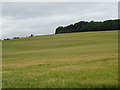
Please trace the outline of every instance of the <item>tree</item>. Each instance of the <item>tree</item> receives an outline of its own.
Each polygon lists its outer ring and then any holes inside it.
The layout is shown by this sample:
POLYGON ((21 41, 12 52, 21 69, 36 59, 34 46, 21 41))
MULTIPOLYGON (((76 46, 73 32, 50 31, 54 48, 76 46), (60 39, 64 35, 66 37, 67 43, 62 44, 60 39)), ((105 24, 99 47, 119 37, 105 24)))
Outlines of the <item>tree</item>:
POLYGON ((120 19, 115 19, 117 20, 109 20, 97 22, 93 21, 88 22, 86 21, 81 21, 77 23, 68 25, 69 26, 62 27, 64 26, 59 26, 56 30, 55 34, 66 33, 79 32, 94 31, 99 31, 114 30, 120 30, 120 25, 119 27, 120 23, 120 19))

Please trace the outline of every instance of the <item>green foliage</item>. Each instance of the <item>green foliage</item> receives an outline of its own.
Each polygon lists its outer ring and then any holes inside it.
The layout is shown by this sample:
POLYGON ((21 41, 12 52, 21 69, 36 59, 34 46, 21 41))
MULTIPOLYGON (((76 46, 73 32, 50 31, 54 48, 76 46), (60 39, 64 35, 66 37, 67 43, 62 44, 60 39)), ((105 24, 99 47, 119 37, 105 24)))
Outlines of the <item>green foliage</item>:
POLYGON ((73 24, 75 25, 72 24, 65 27, 60 26, 60 27, 57 28, 55 33, 57 34, 61 33, 65 33, 80 32, 95 31, 101 31, 116 30, 120 30, 120 25, 119 27, 120 23, 120 19, 116 20, 108 20, 101 22, 95 22, 93 21, 89 22, 85 21, 81 21, 77 23, 73 24))

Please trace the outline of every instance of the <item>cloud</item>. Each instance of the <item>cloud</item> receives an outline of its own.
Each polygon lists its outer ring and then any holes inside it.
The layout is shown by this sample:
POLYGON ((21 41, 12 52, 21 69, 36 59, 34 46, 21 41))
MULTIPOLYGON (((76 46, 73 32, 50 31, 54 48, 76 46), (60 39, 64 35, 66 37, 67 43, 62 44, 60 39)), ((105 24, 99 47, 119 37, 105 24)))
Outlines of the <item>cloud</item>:
POLYGON ((15 3, 3 3, 3 16, 1 20, 1 16, 0 19, 3 23, 3 33, 2 31, 3 38, 11 37, 10 38, 17 36, 24 37, 22 36, 27 36, 34 32, 36 35, 39 34, 52 34, 54 33, 56 28, 61 25, 66 25, 77 22, 81 20, 85 20, 89 21, 93 20, 97 21, 109 19, 113 19, 117 18, 117 3, 91 3, 87 2, 73 3, 39 3, 21 2, 17 3, 17 2, 15 3))
POLYGON ((34 32, 40 34, 53 34, 54 32, 54 28, 52 27, 56 27, 60 24, 58 23, 62 23, 64 21, 69 21, 69 19, 73 19, 75 18, 74 16, 66 15, 60 16, 62 15, 58 16, 57 14, 57 16, 37 17, 30 18, 20 19, 15 19, 12 17, 3 17, 3 38, 7 37, 22 36, 27 36, 34 32))

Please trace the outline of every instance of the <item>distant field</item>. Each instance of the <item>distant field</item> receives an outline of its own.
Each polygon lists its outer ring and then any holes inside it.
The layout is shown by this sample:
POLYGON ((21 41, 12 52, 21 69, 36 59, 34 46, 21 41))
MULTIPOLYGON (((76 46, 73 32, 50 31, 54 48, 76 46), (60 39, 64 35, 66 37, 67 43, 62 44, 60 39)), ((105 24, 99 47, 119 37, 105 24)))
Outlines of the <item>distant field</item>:
POLYGON ((3 88, 117 88, 118 86, 118 31, 102 31, 100 32, 82 32, 78 33, 60 34, 54 35, 40 36, 25 38, 3 41, 3 73, 2 71, 3 76, 2 80, 3 84, 3 88))

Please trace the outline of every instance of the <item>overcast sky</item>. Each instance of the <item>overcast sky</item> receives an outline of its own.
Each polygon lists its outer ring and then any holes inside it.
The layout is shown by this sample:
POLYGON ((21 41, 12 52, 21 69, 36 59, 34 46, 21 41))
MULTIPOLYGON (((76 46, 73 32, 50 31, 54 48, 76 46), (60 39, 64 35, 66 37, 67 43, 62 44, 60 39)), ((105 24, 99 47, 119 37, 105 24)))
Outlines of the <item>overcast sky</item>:
POLYGON ((79 21, 84 21, 82 20, 89 21, 93 20, 96 21, 100 21, 112 19, 117 19, 118 17, 118 3, 116 2, 102 2, 104 3, 96 2, 74 2, 75 3, 71 2, 55 2, 57 3, 49 2, 50 3, 46 2, 45 3, 39 2, 20 2, 12 3, 14 2, 7 3, 9 2, 4 2, 2 6, 2 18, 0 15, 0 22, 2 19, 3 25, 2 34, 2 38, 12 38, 16 36, 25 37, 23 36, 28 36, 34 32, 35 35, 53 34, 55 33, 55 29, 59 26, 65 26, 70 24, 75 23, 79 21))

